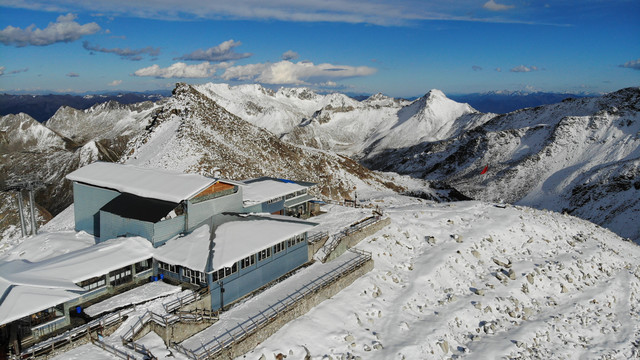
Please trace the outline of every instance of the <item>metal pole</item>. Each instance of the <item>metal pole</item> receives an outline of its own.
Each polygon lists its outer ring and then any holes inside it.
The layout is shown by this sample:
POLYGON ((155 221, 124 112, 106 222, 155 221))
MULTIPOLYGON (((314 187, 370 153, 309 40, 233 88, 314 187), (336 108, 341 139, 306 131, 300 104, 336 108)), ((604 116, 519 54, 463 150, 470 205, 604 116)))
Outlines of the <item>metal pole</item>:
POLYGON ((26 225, 23 212, 23 207, 24 207, 22 198, 22 194, 20 190, 18 190, 16 194, 17 194, 19 213, 19 215, 21 227, 22 237, 26 237, 26 225))
POLYGON ((34 193, 33 186, 32 184, 29 188, 30 211, 31 215, 31 230, 33 236, 37 235, 37 226, 35 214, 35 210, 34 193))

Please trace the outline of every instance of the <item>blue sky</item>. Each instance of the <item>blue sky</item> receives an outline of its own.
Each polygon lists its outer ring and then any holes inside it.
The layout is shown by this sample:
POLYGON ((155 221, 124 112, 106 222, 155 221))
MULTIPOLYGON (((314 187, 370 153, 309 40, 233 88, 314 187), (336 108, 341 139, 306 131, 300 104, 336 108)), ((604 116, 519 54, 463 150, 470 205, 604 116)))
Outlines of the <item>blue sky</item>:
POLYGON ((418 96, 433 88, 452 94, 505 90, 568 92, 609 92, 640 83, 640 2, 602 0, 562 1, 510 0, 451 1, 403 0, 271 0, 202 1, 198 0, 112 0, 108 1, 48 0, 1 0, 0 5, 0 92, 45 92, 140 91, 172 88, 176 82, 261 83, 269 87, 300 86, 354 93, 382 93, 398 97, 418 96))

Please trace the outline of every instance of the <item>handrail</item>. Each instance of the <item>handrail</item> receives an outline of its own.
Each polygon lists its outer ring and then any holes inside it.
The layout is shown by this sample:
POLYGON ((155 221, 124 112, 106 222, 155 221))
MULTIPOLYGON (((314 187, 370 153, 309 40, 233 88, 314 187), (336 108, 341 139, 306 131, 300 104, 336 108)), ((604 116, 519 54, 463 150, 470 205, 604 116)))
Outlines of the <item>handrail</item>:
POLYGON ((323 252, 322 262, 326 261, 329 256, 339 245, 341 240, 346 237, 369 226, 379 222, 383 218, 379 215, 373 215, 366 218, 362 219, 355 223, 345 228, 339 232, 331 236, 331 239, 326 242, 322 248, 323 252))
POLYGON ((168 314, 175 311, 202 298, 202 296, 207 294, 209 290, 206 286, 197 291, 193 291, 186 294, 175 299, 162 304, 168 314))
POLYGON ((270 305, 268 310, 264 311, 259 311, 259 314, 252 316, 230 329, 226 329, 225 333, 220 336, 216 336, 208 342, 193 350, 184 348, 182 345, 174 344, 174 348, 178 351, 192 359, 201 359, 210 358, 225 349, 242 340, 270 323, 277 317, 288 310, 290 306, 313 293, 316 293, 361 266, 372 258, 371 253, 361 250, 351 249, 349 250, 358 255, 335 268, 330 272, 324 274, 312 280, 310 284, 306 284, 292 293, 288 295, 273 306, 270 305))
POLYGON ((19 358, 28 359, 35 356, 39 352, 45 349, 54 349, 64 345, 80 337, 85 336, 88 332, 111 325, 119 321, 133 311, 133 309, 125 309, 102 316, 101 318, 95 319, 83 325, 69 330, 64 333, 35 344, 21 353, 19 358))

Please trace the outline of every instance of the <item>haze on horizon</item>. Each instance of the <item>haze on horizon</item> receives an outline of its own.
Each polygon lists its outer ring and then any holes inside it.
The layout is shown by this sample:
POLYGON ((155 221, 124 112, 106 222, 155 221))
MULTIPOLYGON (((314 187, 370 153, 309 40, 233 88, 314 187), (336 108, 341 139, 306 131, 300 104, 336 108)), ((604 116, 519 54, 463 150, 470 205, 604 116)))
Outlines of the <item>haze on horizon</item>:
POLYGON ((588 0, 578 4, 571 1, 528 2, 523 0, 435 1, 402 0, 304 1, 280 0, 266 3, 244 0, 234 2, 183 0, 178 7, 174 1, 135 2, 119 0, 87 2, 74 0, 16 0, 0 3, 0 92, 51 92, 138 91, 171 89, 178 80, 190 83, 223 82, 231 84, 258 83, 271 87, 306 86, 318 90, 363 93, 381 92, 394 97, 412 97, 435 87, 447 93, 466 93, 505 90, 602 93, 640 84, 640 2, 588 0))

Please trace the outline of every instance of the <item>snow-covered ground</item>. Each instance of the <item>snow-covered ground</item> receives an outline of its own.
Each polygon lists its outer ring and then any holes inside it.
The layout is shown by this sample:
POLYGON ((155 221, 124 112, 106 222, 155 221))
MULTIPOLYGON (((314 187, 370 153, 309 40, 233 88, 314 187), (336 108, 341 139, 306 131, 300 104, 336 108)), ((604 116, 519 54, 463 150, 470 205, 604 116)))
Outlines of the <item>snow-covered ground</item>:
POLYGON ((457 356, 475 359, 518 358, 631 358, 639 356, 640 311, 640 248, 589 222, 555 213, 511 206, 503 208, 480 202, 432 204, 395 196, 384 199, 385 210, 392 220, 391 225, 360 243, 359 247, 373 253, 376 268, 330 299, 322 303, 307 314, 288 324, 249 354, 245 358, 270 358, 280 352, 294 359, 303 359, 308 352, 312 358, 347 358, 351 355, 369 359, 419 359, 457 356))
MULTIPOLYGON (((273 358, 274 354, 283 353, 289 359, 303 359, 308 354, 314 359, 339 359, 359 356, 364 359, 433 359, 462 357, 472 359, 518 358, 532 359, 547 358, 579 359, 586 358, 628 359, 640 356, 640 248, 605 229, 581 219, 553 212, 513 206, 500 207, 477 201, 439 204, 397 195, 363 192, 358 198, 380 206, 391 219, 390 225, 363 240, 357 247, 373 253, 374 269, 334 296, 284 327, 242 358, 250 359, 273 358)), ((328 213, 313 219, 321 224, 317 230, 333 233, 369 214, 370 210, 327 206, 328 213)), ((138 306, 116 332, 104 340, 121 348, 120 338, 147 309, 163 315, 162 303, 169 298, 160 298, 138 306)), ((177 351, 165 348, 157 336, 149 334, 140 341, 160 359, 183 359, 177 351)), ((95 358, 97 352, 109 359, 101 350, 84 345, 56 359, 95 358)), ((264 291, 246 303, 260 303, 264 291)), ((187 341, 198 342, 205 332, 187 341)), ((280 286, 290 286, 286 279, 280 286)))

